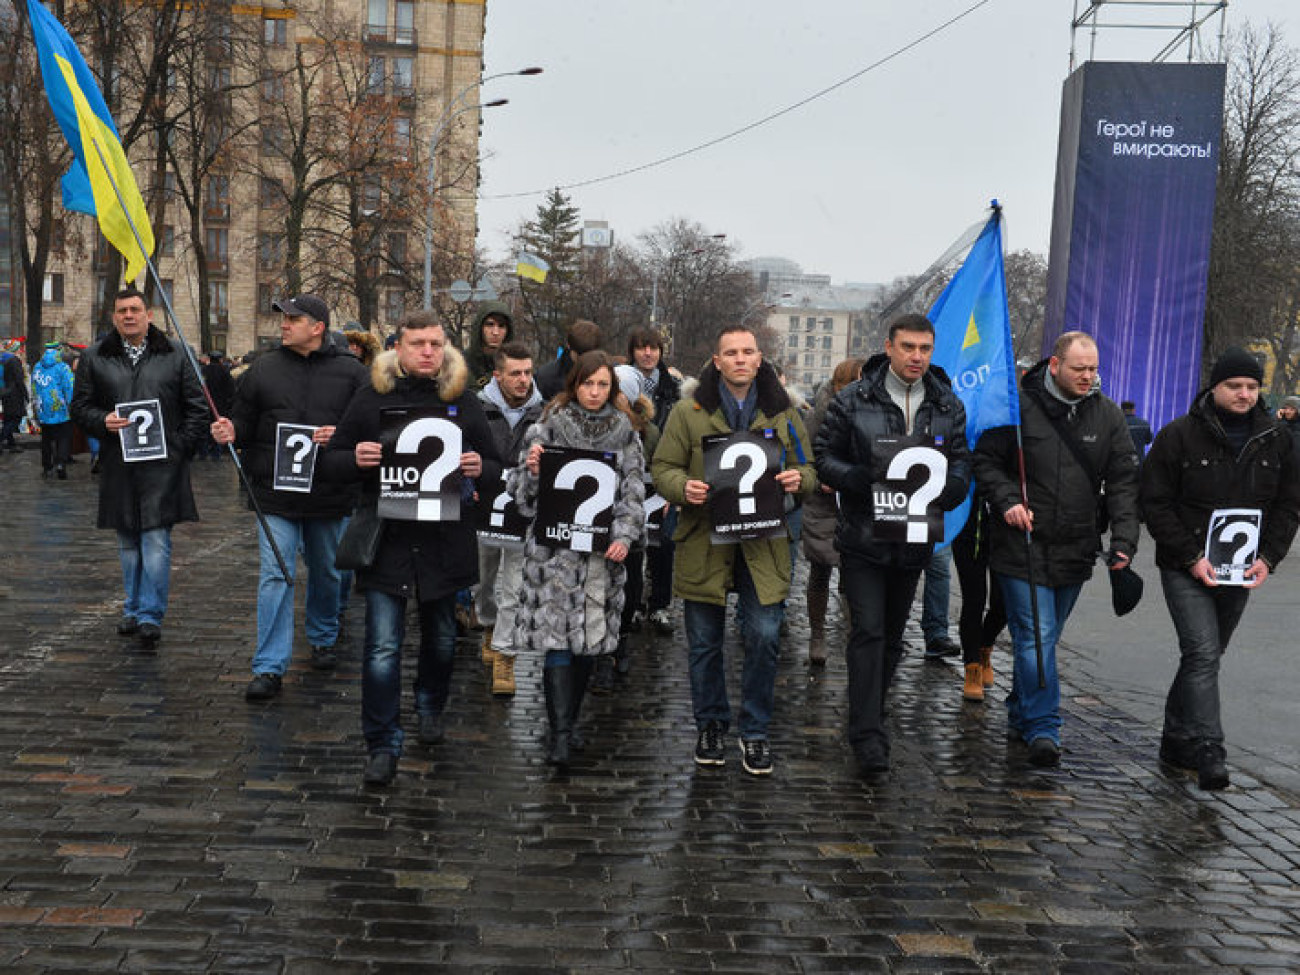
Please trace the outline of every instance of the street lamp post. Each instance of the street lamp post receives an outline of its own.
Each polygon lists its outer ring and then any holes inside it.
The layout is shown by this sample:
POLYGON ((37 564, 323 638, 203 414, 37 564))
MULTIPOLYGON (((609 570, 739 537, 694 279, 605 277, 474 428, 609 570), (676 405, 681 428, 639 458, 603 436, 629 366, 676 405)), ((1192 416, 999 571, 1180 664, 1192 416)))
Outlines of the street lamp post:
POLYGON ((507 99, 497 99, 486 103, 457 107, 468 94, 488 82, 500 78, 514 75, 523 76, 533 76, 543 73, 543 68, 534 66, 514 71, 496 73, 475 81, 461 89, 448 104, 439 118, 430 141, 429 160, 426 193, 428 199, 426 218, 423 292, 423 310, 430 310, 432 306, 432 271, 433 227, 435 215, 435 190, 436 156, 439 142, 453 119, 464 113, 481 109, 503 106, 508 103, 507 99))

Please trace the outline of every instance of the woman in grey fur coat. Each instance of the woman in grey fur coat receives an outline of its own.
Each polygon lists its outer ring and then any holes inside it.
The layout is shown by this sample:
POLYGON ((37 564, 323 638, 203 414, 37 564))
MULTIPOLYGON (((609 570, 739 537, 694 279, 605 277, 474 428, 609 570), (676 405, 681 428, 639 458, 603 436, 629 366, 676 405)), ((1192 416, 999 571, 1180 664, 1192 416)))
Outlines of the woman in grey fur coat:
POLYGON ((618 480, 609 545, 603 553, 586 553, 540 544, 531 532, 525 546, 524 584, 516 632, 522 635, 523 650, 544 653, 543 680, 551 744, 547 761, 560 767, 569 764, 573 730, 596 656, 613 652, 618 643, 626 577, 625 558, 643 532, 644 460, 640 441, 627 415, 615 405, 610 393, 617 388, 611 359, 601 351, 591 351, 579 356, 564 386, 541 417, 526 433, 527 452, 524 463, 510 472, 506 483, 522 514, 533 519, 537 515, 540 459, 548 444, 616 453, 618 480))

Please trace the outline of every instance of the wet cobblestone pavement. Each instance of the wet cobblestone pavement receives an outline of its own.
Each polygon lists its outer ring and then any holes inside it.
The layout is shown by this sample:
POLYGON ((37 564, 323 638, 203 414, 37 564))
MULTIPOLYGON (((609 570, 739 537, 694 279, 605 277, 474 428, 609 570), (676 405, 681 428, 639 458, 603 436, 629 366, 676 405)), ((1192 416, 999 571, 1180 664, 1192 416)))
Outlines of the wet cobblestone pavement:
POLYGON ((491 700, 475 644, 461 643, 445 743, 432 750, 410 746, 392 789, 363 789, 359 670, 362 602, 354 597, 337 673, 311 672, 301 640, 281 698, 265 706, 243 701, 255 619, 256 541, 228 463, 195 464, 201 523, 177 529, 171 606, 158 656, 141 656, 114 634, 121 591, 113 535, 92 529, 94 488, 83 459, 66 482, 41 481, 32 452, 0 458, 0 488, 5 500, 0 618, 0 970, 104 972, 1082 972, 1300 971, 1300 812, 1295 801, 1234 770, 1234 788, 1214 795, 1160 769, 1152 733, 1103 701, 1066 688, 1062 767, 1038 771, 1004 735, 1004 673, 988 705, 962 705, 958 669, 905 661, 892 703, 896 767, 883 785, 861 783, 842 739, 845 673, 841 654, 814 680, 803 659, 802 599, 795 597, 780 671, 771 778, 746 777, 734 747, 723 770, 696 770, 682 637, 637 636, 634 669, 616 696, 588 699, 584 722, 589 747, 566 776, 542 764, 543 711, 536 664, 522 664, 514 701, 491 700))

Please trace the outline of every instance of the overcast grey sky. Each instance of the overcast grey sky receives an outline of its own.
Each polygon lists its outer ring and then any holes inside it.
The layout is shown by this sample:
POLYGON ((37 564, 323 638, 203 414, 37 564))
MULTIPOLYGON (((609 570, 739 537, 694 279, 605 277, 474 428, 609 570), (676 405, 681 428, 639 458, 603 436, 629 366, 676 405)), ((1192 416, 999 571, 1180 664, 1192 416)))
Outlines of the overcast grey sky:
MULTIPOLYGON (((645 172, 568 191, 586 219, 606 220, 625 241, 671 217, 689 217, 740 246, 742 257, 783 256, 837 281, 881 282, 924 269, 996 197, 1005 204, 1008 249, 1048 250, 1061 84, 1068 72, 1074 0, 988 0, 978 9, 930 39, 818 100, 732 140, 645 172)), ((488 0, 484 76, 538 64, 543 76, 494 80, 485 85, 483 99, 507 97, 511 104, 485 112, 479 243, 498 257, 509 252, 509 231, 534 213, 540 196, 506 196, 604 176, 703 143, 773 113, 878 61, 977 4, 979 0, 804 0, 488 0)), ((1292 46, 1300 46, 1300 3, 1295 0, 1232 0, 1227 26, 1275 22, 1292 46)), ((1142 30, 1100 32, 1097 60, 1148 60, 1173 35, 1142 30)), ((1075 39, 1079 62, 1087 58, 1091 39, 1081 31, 1075 39)), ((1202 34, 1205 43, 1217 46, 1217 29, 1202 34)), ((1146 22, 1169 12, 1141 11, 1146 22)))

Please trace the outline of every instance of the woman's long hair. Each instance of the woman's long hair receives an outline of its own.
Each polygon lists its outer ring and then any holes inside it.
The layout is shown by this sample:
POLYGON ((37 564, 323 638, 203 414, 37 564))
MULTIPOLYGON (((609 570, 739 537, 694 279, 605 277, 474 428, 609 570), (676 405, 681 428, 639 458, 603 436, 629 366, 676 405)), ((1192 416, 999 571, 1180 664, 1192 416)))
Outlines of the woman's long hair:
POLYGON ((628 417, 630 423, 634 419, 628 409, 617 395, 619 388, 614 370, 614 361, 602 350, 592 350, 577 356, 574 364, 567 376, 563 390, 555 396, 545 410, 548 414, 571 402, 577 402, 577 388, 600 369, 606 369, 610 379, 610 392, 606 401, 628 417))
POLYGON ((830 381, 832 394, 839 394, 846 386, 860 378, 861 371, 866 360, 861 358, 851 358, 842 361, 834 369, 830 381))

